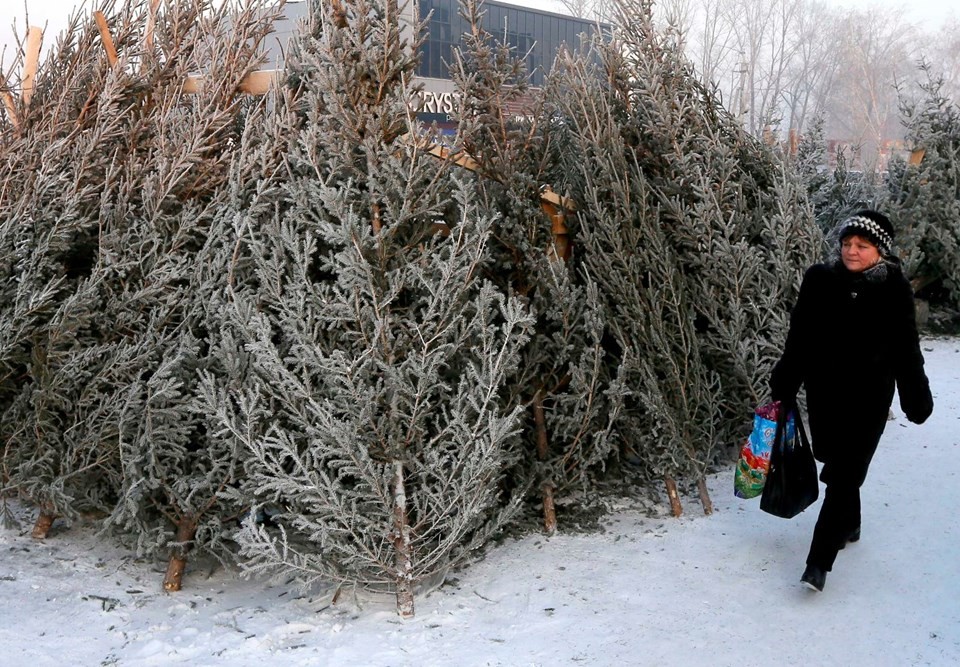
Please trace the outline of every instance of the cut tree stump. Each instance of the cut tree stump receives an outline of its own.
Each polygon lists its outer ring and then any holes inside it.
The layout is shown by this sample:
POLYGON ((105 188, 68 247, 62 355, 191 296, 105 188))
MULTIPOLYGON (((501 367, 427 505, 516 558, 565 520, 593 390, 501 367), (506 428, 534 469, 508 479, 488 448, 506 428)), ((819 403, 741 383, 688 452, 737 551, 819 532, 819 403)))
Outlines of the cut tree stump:
POLYGON ((554 486, 546 482, 542 487, 544 519, 544 527, 547 534, 552 535, 557 531, 557 521, 554 497, 554 486))
MULTIPOLYGON (((543 461, 547 459, 549 451, 549 444, 543 402, 543 389, 541 388, 535 393, 532 405, 534 416, 538 460, 543 461)), ((556 487, 551 481, 545 481, 541 485, 544 519, 544 527, 547 534, 552 535, 557 531, 557 521, 554 496, 556 487)))
POLYGON ((169 560, 163 583, 163 588, 169 592, 176 592, 181 590, 182 586, 182 579, 185 569, 187 561, 186 556, 172 555, 169 560))
POLYGON ((415 614, 415 602, 412 576, 413 570, 411 537, 407 509, 404 468, 402 460, 395 460, 394 465, 394 480, 393 484, 394 508, 394 517, 393 538, 395 553, 396 579, 396 601, 398 615, 402 618, 412 618, 415 614))
POLYGON ((163 582, 163 589, 169 592, 181 591, 183 574, 187 563, 187 554, 189 550, 189 543, 193 541, 197 530, 196 522, 191 519, 182 519, 177 529, 176 541, 184 546, 174 548, 169 560, 167 570, 163 582))
POLYGON ((683 512, 676 483, 674 479, 668 476, 664 479, 667 492, 671 507, 671 510, 674 517, 680 517, 683 512))
POLYGON ((713 507, 706 484, 705 480, 702 476, 697 483, 699 494, 705 516, 713 513, 713 507))
POLYGON ((31 535, 35 539, 45 539, 55 519, 55 515, 49 512, 41 511, 36 521, 31 535))

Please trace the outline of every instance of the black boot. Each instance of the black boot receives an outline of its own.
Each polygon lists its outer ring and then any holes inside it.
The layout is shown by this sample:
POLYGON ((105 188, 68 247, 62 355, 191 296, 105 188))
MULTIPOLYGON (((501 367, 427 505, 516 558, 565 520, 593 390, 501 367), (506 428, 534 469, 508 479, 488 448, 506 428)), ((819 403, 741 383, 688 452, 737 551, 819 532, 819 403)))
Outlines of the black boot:
POLYGON ((849 543, 854 543, 860 540, 861 534, 861 530, 860 526, 858 526, 849 532, 847 536, 841 544, 839 548, 842 550, 849 543))
POLYGON ((814 591, 822 592, 825 584, 826 572, 818 567, 808 564, 801 578, 801 583, 814 591))

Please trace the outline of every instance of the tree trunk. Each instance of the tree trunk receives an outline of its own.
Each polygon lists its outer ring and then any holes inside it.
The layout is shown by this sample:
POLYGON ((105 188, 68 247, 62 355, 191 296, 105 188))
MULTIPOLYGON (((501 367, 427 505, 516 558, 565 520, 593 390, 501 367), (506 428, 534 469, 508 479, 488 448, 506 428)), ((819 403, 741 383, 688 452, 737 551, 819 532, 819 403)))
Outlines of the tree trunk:
POLYGON ((52 512, 41 510, 32 532, 32 537, 35 539, 45 539, 55 519, 55 516, 52 512))
POLYGON ((397 459, 394 463, 394 525, 393 536, 395 551, 397 612, 403 618, 412 618, 415 613, 414 597, 412 575, 412 558, 410 540, 410 528, 408 524, 403 463, 397 459))
POLYGON ((543 406, 543 389, 541 388, 535 393, 532 406, 534 414, 538 459, 542 461, 546 460, 548 453, 548 439, 545 421, 545 414, 543 406))
POLYGON ((557 522, 554 498, 554 485, 545 482, 542 487, 544 519, 544 527, 547 534, 552 535, 556 532, 557 526, 557 522))
POLYGON ((195 519, 183 517, 177 527, 176 542, 186 545, 173 548, 163 582, 163 587, 166 591, 173 592, 180 591, 182 586, 182 579, 187 561, 187 553, 189 549, 189 543, 194 539, 197 527, 195 519))
MULTIPOLYGON (((537 449, 537 456, 540 461, 545 461, 548 455, 549 447, 543 404, 543 391, 541 387, 535 394, 532 407, 534 414, 537 449)), ((557 528, 557 522, 554 497, 555 485, 550 481, 544 481, 541 485, 542 498, 544 517, 544 527, 547 534, 551 535, 555 533, 557 528)))
POLYGON ((713 513, 713 507, 706 484, 705 480, 702 476, 697 483, 699 494, 705 516, 713 513))
POLYGON ((674 517, 680 517, 682 514, 682 508, 675 480, 671 477, 667 476, 665 479, 665 483, 671 507, 671 510, 674 517))
POLYGON ((372 208, 373 212, 372 226, 372 230, 375 235, 380 233, 382 229, 382 225, 380 207, 378 204, 373 204, 372 208))

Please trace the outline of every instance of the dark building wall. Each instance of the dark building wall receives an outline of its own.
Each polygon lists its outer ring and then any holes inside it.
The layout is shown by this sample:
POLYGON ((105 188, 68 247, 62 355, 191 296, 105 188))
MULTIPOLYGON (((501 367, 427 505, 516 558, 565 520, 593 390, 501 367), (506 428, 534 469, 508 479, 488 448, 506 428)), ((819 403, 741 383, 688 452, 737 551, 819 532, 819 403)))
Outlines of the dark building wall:
MULTIPOLYGON (((496 2, 489 1, 482 4, 483 28, 497 39, 513 47, 518 57, 526 55, 527 68, 531 75, 531 83, 536 86, 542 85, 544 77, 553 63, 555 54, 563 43, 573 50, 580 48, 580 33, 593 34, 598 25, 587 20, 496 2)), ((451 89, 443 83, 450 79, 446 64, 452 61, 452 48, 457 46, 469 26, 459 15, 459 3, 455 0, 412 0, 408 6, 406 19, 412 26, 416 10, 421 17, 430 17, 427 23, 428 37, 422 49, 422 59, 417 74, 423 78, 427 90, 440 93, 451 89)), ((287 42, 296 28, 297 22, 307 14, 307 2, 288 2, 283 10, 285 18, 277 23, 275 33, 268 39, 266 68, 281 67, 287 42)))
MULTIPOLYGON (((542 85, 545 74, 549 72, 557 50, 564 44, 573 51, 580 48, 580 34, 592 34, 597 28, 596 24, 586 20, 494 2, 485 2, 481 7, 483 29, 499 41, 512 47, 518 57, 525 56, 532 85, 542 85)), ((459 15, 460 7, 458 0, 419 0, 419 15, 427 20, 428 37, 422 49, 423 57, 417 73, 423 78, 450 79, 447 64, 452 62, 452 49, 459 45, 463 34, 469 30, 469 24, 459 15)))

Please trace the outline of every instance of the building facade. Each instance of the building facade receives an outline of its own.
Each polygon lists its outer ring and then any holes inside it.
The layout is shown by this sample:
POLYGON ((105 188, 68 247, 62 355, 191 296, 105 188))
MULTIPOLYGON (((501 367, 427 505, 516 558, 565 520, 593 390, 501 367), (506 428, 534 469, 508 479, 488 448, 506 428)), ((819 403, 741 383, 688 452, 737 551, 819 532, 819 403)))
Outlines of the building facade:
MULTIPOLYGON (((541 86, 561 45, 575 52, 581 48, 581 35, 591 35, 603 26, 584 19, 487 0, 480 7, 483 29, 500 42, 509 45, 517 56, 525 58, 531 85, 541 86)), ((421 16, 428 35, 421 48, 421 59, 417 71, 418 78, 423 85, 423 100, 417 116, 425 122, 436 123, 442 129, 451 129, 449 114, 453 111, 455 90, 447 65, 453 61, 453 50, 461 45, 462 36, 469 31, 469 25, 460 15, 459 0, 411 0, 402 9, 404 13, 401 18, 412 30, 421 16)), ((309 2, 288 2, 284 8, 284 19, 278 22, 268 55, 271 62, 282 67, 282 56, 299 20, 306 16, 309 2)))

